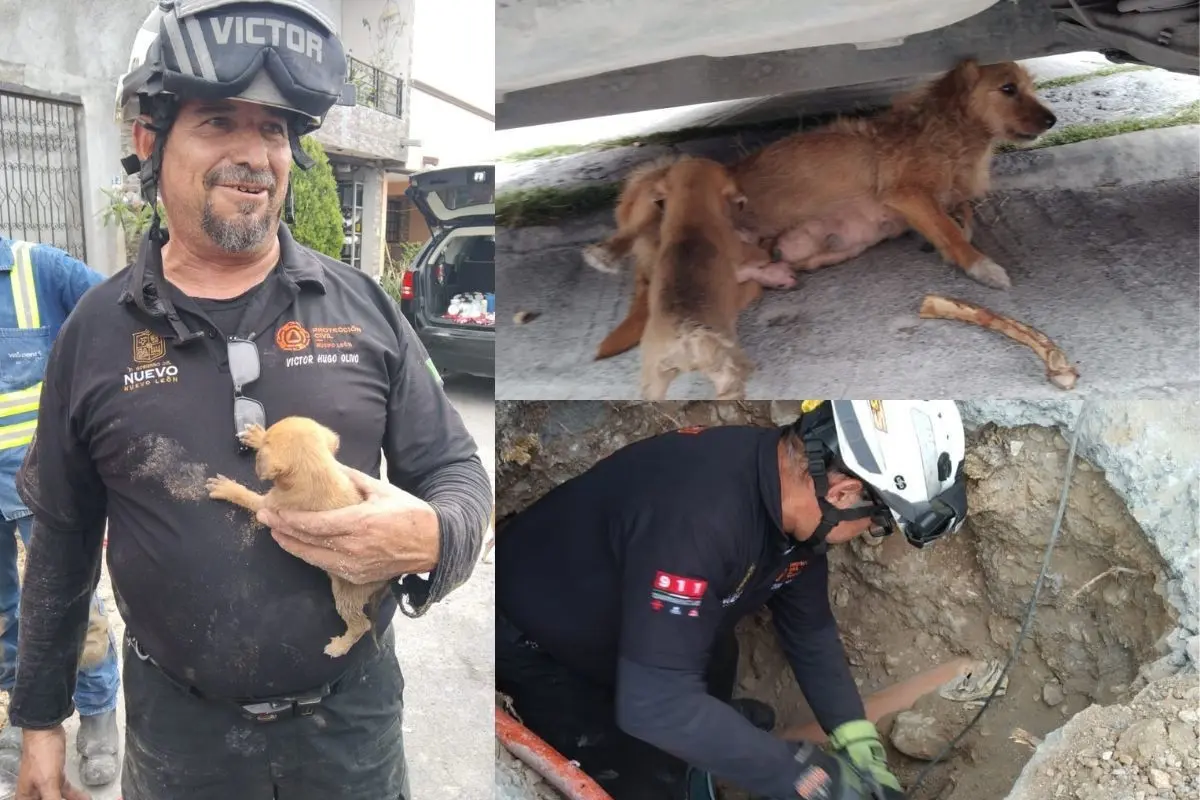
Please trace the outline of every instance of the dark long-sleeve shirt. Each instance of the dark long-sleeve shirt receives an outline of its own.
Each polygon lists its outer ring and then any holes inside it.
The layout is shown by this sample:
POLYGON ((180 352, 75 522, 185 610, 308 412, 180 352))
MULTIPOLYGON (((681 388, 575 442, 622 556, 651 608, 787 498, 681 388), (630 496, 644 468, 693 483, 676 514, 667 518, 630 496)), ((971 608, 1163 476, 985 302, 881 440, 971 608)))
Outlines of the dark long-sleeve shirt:
MULTIPOLYGON (((261 492, 270 487, 255 476, 253 452, 241 452, 235 437, 234 396, 225 340, 231 334, 257 343, 261 376, 242 390, 263 405, 268 425, 288 415, 309 416, 339 433, 339 461, 375 476, 385 454, 390 482, 432 503, 439 522, 442 559, 427 581, 409 575, 396 591, 420 611, 465 580, 474 564, 491 505, 490 483, 465 425, 446 397, 423 347, 390 298, 366 275, 297 245, 281 226, 281 263, 263 284, 232 302, 246 306, 233 316, 170 291, 183 325, 200 336, 181 340, 167 318, 141 312, 130 299, 143 288, 139 269, 126 270, 88 293, 63 328, 48 362, 37 433, 18 480, 22 497, 35 515, 35 540, 28 564, 18 678, 10 714, 20 727, 49 727, 69 714, 80 615, 77 597, 89 591, 102 525, 108 523, 108 561, 119 611, 142 647, 168 670, 212 696, 252 698, 304 691, 335 679, 374 646, 366 636, 343 658, 331 659, 322 652, 329 639, 343 631, 324 572, 284 552, 246 510, 206 497, 205 480, 220 473, 261 492)), ((379 609, 377 629, 387 626, 397 606, 391 597, 379 609)), ((138 258, 155 274, 157 252, 144 246, 138 258)))
POLYGON ((615 686, 618 724, 626 732, 751 791, 774 797, 794 793, 794 746, 755 728, 728 705, 706 694, 705 675, 712 645, 743 617, 769 603, 783 647, 819 721, 827 730, 864 715, 862 702, 849 670, 829 605, 827 561, 783 533, 777 448, 780 430, 733 426, 669 433, 629 445, 548 494, 507 524, 497 543, 497 602, 500 610, 547 654, 599 683, 615 686))

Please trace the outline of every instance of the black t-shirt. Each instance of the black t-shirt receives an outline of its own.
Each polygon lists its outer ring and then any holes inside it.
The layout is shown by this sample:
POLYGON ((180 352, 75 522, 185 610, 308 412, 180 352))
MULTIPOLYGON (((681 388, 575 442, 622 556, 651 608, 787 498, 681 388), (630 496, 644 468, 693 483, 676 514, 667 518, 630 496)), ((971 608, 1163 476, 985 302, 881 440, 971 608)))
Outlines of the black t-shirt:
MULTIPOLYGON (((226 299, 192 298, 197 307, 211 322, 222 336, 227 339, 235 334, 240 329, 247 309, 254 297, 261 292, 272 292, 279 278, 279 268, 277 267, 262 281, 236 297, 226 299)), ((175 303, 186 302, 185 295, 172 288, 173 299, 175 303)))
POLYGON ((825 730, 865 716, 861 699, 849 670, 829 603, 827 560, 783 532, 778 450, 781 429, 733 426, 681 429, 630 444, 551 491, 505 525, 496 545, 497 609, 549 656, 615 691, 618 722, 628 732, 751 791, 775 796, 790 792, 797 766, 786 743, 757 729, 706 693, 704 678, 713 642, 748 614, 766 605, 801 688, 825 730))
MULTIPOLYGON (((270 487, 255 476, 253 452, 242 453, 234 436, 233 393, 223 335, 195 302, 179 296, 176 307, 185 326, 201 337, 181 343, 168 319, 139 312, 132 301, 134 269, 117 274, 87 294, 63 327, 48 362, 37 436, 19 480, 23 494, 42 526, 73 532, 109 519, 108 563, 120 613, 145 650, 173 673, 214 696, 261 697, 311 689, 336 678, 376 645, 365 635, 348 655, 333 660, 322 649, 346 628, 333 605, 328 575, 285 552, 245 509, 207 498, 205 480, 220 473, 262 493, 270 487)), ((252 336, 259 349, 262 376, 243 390, 264 405, 268 425, 288 415, 308 415, 340 434, 339 461, 376 476, 386 452, 389 482, 418 495, 427 476, 477 458, 475 443, 442 390, 424 348, 389 296, 369 276, 296 244, 284 225, 280 227, 281 263, 271 279, 246 295, 239 335, 252 336)), ((376 629, 384 629, 397 608, 390 594, 380 610, 376 629)))

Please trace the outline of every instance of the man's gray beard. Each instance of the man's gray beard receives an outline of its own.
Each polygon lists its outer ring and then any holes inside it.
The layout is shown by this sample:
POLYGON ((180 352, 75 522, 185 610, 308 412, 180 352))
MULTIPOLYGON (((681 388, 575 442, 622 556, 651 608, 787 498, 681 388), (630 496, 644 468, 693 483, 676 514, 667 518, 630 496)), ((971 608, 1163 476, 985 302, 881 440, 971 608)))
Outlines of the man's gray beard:
POLYGON ((228 252, 244 252, 254 249, 264 241, 270 230, 271 209, 269 205, 261 214, 252 214, 258 203, 240 204, 237 215, 232 220, 219 217, 214 213, 211 201, 206 201, 202 216, 202 228, 217 246, 228 252))

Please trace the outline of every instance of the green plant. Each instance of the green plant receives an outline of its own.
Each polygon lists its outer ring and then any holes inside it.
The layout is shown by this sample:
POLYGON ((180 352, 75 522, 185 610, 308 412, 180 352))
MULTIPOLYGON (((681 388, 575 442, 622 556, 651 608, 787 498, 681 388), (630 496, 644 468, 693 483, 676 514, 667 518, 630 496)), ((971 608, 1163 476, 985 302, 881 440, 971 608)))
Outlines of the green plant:
POLYGON ((344 227, 337 187, 332 168, 321 144, 309 135, 301 139, 301 147, 315 162, 307 172, 293 165, 290 178, 294 197, 294 222, 291 227, 292 236, 300 243, 335 259, 340 258, 344 241, 344 227))
MULTIPOLYGON (((121 230, 125 241, 126 262, 131 263, 135 257, 142 237, 149 228, 152 220, 152 207, 139 198, 127 196, 124 190, 119 188, 101 188, 107 199, 99 214, 104 225, 117 227, 121 230)), ((159 201, 158 208, 163 227, 166 228, 166 210, 159 201)))
POLYGON ((424 242, 403 242, 392 246, 384 248, 384 262, 380 281, 381 285, 398 304, 401 300, 403 279, 405 274, 410 268, 417 254, 423 246, 424 242), (395 256, 392 252, 393 247, 398 252, 395 256))

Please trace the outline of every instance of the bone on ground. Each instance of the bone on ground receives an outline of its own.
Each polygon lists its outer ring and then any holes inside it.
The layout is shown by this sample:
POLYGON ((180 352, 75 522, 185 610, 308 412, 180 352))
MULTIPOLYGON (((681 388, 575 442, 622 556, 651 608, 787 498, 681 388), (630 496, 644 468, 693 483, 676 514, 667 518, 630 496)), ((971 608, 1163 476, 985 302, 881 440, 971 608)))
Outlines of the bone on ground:
POLYGON ((1043 333, 1032 327, 978 305, 964 301, 936 295, 926 295, 918 315, 923 319, 945 319, 966 322, 997 331, 1032 349, 1045 364, 1047 378, 1058 387, 1067 390, 1073 389, 1079 376, 1078 370, 1059 347, 1043 333))

